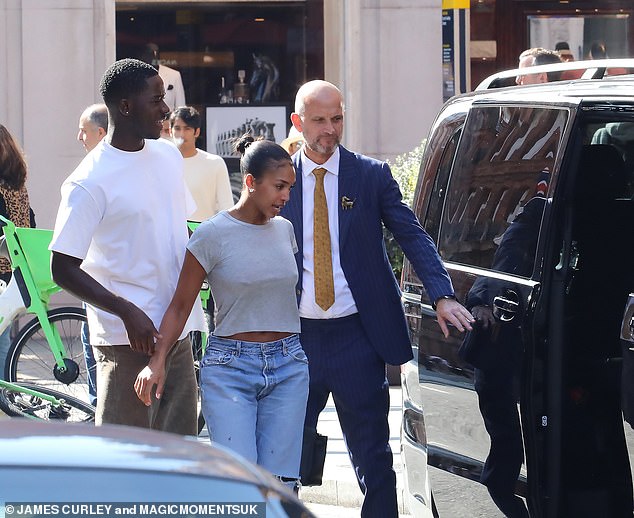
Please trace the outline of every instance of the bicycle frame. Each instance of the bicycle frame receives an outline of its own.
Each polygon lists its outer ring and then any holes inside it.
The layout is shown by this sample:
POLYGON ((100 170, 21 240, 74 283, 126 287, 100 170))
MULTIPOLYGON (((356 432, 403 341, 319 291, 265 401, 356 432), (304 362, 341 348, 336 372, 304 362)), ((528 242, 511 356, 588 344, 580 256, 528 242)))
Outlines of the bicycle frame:
MULTIPOLYGON (((39 391, 27 388, 20 385, 5 381, 0 379, 0 387, 3 387, 17 393, 25 394, 36 397, 49 402, 55 407, 62 406, 63 402, 59 399, 53 396, 43 393, 39 391)), ((34 420, 38 418, 33 417, 34 420)))
POLYGON ((68 358, 57 328, 50 323, 47 316, 48 306, 51 295, 62 290, 53 280, 50 269, 50 260, 51 254, 48 247, 52 238, 52 230, 16 227, 10 220, 0 216, 0 226, 4 234, 4 255, 10 260, 13 272, 12 278, 4 292, 0 296, 0 332, 5 329, 16 316, 25 313, 35 314, 41 326, 56 363, 53 369, 55 378, 64 383, 71 384, 79 375, 79 366, 68 358))
POLYGON ((0 410, 4 411, 9 417, 16 417, 47 421, 52 420, 59 420, 69 422, 95 422, 95 409, 90 405, 72 396, 58 392, 52 389, 31 383, 17 384, 4 381, 0 381, 0 410))

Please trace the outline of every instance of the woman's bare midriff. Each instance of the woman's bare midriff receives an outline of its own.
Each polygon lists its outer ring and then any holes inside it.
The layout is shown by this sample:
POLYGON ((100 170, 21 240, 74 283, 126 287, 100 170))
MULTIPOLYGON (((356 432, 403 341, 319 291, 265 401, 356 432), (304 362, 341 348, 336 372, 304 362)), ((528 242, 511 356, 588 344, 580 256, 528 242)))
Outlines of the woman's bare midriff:
POLYGON ((241 341, 262 343, 267 342, 271 342, 283 339, 289 337, 294 333, 284 332, 254 332, 235 333, 234 335, 221 337, 222 338, 241 341))

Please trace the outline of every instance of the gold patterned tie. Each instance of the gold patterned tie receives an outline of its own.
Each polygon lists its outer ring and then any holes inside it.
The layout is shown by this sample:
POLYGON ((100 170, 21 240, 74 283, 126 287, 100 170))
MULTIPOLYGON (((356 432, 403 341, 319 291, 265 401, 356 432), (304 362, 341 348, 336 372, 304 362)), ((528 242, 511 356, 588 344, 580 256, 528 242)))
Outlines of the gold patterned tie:
POLYGON ((329 229, 328 212, 324 186, 324 176, 327 171, 323 168, 316 168, 313 172, 316 179, 316 183, 314 193, 314 278, 315 300, 320 307, 324 310, 328 310, 333 304, 335 300, 331 248, 331 241, 329 229))

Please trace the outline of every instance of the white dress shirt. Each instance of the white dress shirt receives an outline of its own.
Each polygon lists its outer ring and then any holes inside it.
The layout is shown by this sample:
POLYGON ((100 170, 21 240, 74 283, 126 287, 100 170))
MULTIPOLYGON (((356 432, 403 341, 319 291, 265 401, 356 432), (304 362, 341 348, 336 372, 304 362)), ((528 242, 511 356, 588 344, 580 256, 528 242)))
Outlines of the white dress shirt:
POLYGON ((338 194, 338 181, 340 154, 338 147, 335 152, 325 163, 320 165, 315 163, 306 156, 302 149, 300 158, 302 167, 303 181, 302 185, 303 217, 303 263, 302 294, 299 307, 300 317, 314 319, 327 319, 344 317, 358 312, 356 305, 341 266, 339 251, 338 194), (324 311, 315 301, 314 278, 314 256, 313 225, 315 178, 313 171, 317 167, 325 168, 327 172, 324 177, 324 187, 326 196, 331 244, 335 302, 328 310, 324 311))

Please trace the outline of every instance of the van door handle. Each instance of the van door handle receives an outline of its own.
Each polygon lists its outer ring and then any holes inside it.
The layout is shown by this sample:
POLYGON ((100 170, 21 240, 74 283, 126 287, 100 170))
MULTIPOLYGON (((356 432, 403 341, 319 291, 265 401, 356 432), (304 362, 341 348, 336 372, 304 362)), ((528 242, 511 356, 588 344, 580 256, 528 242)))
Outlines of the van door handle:
POLYGON ((495 318, 503 322, 510 322, 516 315, 519 308, 519 298, 517 293, 511 290, 505 290, 505 292, 501 295, 494 297, 493 302, 493 313, 495 318))
POLYGON ((629 323, 630 336, 633 340, 634 338, 634 315, 633 315, 629 323))

